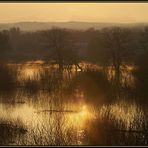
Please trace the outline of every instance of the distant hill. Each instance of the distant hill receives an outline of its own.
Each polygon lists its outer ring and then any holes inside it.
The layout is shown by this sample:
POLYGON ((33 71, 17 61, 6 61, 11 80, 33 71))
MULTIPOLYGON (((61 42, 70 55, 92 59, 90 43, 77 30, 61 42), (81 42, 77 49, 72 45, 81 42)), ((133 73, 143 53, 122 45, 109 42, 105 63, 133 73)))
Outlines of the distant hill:
POLYGON ((0 30, 7 30, 13 27, 18 27, 23 31, 30 31, 45 30, 50 29, 54 27, 64 28, 71 29, 85 30, 90 28, 101 29, 105 27, 119 26, 120 27, 143 27, 148 25, 148 23, 132 23, 134 24, 130 23, 131 24, 123 23, 107 23, 91 22, 18 22, 16 23, 0 23, 0 30))

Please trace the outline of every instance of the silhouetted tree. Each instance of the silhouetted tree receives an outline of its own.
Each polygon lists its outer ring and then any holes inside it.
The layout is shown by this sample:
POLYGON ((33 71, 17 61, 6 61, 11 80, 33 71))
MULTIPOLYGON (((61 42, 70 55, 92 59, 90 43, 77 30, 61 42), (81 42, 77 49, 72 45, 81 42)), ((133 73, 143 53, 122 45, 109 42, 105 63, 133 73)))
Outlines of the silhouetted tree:
POLYGON ((59 66, 59 70, 62 72, 65 66, 69 68, 73 64, 79 67, 80 69, 79 63, 78 65, 79 60, 78 58, 78 54, 77 45, 76 47, 75 43, 71 37, 70 33, 71 32, 65 29, 54 28, 50 30, 49 31, 47 34, 49 41, 49 47, 51 51, 51 59, 55 60, 55 61, 59 66))
POLYGON ((116 76, 119 77, 120 73, 121 66, 125 64, 126 60, 127 59, 130 52, 129 44, 130 42, 129 34, 129 30, 117 27, 113 27, 115 28, 107 29, 102 30, 102 46, 105 53, 104 55, 105 60, 114 67, 116 76))
POLYGON ((6 54, 7 54, 10 48, 10 45, 9 38, 6 32, 5 31, 1 31, 3 32, 0 32, 0 62, 1 62, 6 58, 6 54))
POLYGON ((49 36, 49 40, 50 48, 53 52, 53 55, 54 59, 59 66, 59 70, 62 71, 63 71, 64 61, 64 55, 66 43, 66 37, 67 33, 66 30, 62 29, 54 28, 51 31, 50 29, 49 36))

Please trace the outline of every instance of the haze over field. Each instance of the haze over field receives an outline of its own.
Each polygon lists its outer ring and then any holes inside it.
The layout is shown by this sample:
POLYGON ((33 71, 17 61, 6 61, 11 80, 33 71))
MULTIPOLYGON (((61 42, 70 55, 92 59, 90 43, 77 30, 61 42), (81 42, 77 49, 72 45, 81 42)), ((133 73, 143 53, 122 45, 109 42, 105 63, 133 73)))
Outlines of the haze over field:
POLYGON ((111 27, 115 26, 122 27, 143 27, 147 25, 148 23, 125 23, 127 24, 123 23, 108 23, 92 22, 81 22, 73 21, 71 22, 24 22, 10 23, 0 24, 0 30, 8 30, 14 27, 18 27, 21 29, 19 30, 26 31, 33 31, 42 30, 46 30, 50 29, 54 27, 63 28, 71 29, 86 30, 90 28, 99 29, 101 29, 105 27, 111 27))

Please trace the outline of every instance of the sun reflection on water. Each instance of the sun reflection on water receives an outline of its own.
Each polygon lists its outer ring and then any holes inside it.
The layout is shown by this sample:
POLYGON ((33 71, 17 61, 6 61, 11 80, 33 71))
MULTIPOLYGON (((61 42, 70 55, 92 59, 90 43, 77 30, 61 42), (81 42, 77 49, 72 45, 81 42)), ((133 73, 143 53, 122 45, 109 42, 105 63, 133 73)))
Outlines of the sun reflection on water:
POLYGON ((86 105, 82 105, 81 109, 76 113, 70 114, 69 113, 68 119, 69 125, 73 125, 73 126, 81 128, 85 128, 85 127, 87 123, 87 121, 91 120, 96 117, 95 116, 91 111, 90 111, 86 105))

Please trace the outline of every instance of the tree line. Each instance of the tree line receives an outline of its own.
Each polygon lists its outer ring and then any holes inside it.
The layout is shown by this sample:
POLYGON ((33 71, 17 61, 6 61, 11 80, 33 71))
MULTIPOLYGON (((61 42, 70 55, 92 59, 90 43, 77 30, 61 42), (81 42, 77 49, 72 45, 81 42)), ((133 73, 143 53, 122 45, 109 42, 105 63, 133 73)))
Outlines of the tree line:
POLYGON ((147 58, 148 54, 148 27, 143 28, 139 29, 124 28, 118 27, 109 27, 111 28, 106 28, 99 30, 92 28, 84 31, 80 30, 65 29, 57 28, 53 28, 49 30, 45 30, 33 32, 24 32, 17 28, 12 28, 9 30, 4 30, 0 32, 0 53, 1 51, 0 57, 1 61, 16 61, 41 59, 49 62, 53 62, 59 64, 59 69, 63 69, 65 66, 69 66, 74 64, 79 66, 79 62, 83 61, 87 61, 91 62, 96 63, 104 67, 109 66, 113 66, 117 74, 119 74, 120 68, 125 65, 132 64, 136 65, 141 64, 140 66, 146 67, 147 58))

